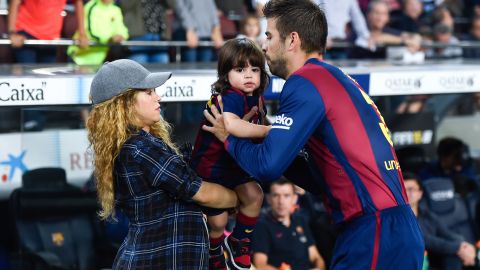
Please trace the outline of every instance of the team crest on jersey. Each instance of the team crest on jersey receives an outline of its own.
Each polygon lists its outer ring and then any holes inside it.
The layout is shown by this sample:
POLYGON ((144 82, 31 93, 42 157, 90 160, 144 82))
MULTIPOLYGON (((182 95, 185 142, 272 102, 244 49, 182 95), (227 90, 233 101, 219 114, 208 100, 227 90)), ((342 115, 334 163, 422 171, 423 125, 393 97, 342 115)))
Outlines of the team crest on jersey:
POLYGON ((272 128, 283 129, 289 130, 290 128, 293 124, 293 119, 290 117, 285 116, 285 114, 281 114, 283 115, 277 115, 275 119, 275 121, 272 126, 272 128))

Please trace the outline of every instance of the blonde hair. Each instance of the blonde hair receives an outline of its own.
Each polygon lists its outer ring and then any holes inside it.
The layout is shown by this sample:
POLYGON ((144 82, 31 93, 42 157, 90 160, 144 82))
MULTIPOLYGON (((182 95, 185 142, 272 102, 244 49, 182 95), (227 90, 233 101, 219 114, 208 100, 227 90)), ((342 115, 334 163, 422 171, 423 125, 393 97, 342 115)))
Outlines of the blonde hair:
MULTIPOLYGON (((122 94, 102 103, 95 105, 89 114, 87 121, 88 138, 93 150, 97 193, 101 208, 99 215, 104 220, 110 217, 115 218, 114 177, 114 163, 119 154, 124 143, 129 139, 132 134, 138 133, 141 127, 138 124, 137 115, 135 109, 135 105, 136 97, 139 92, 131 89, 122 94)), ((162 117, 161 120, 150 127, 150 134, 161 139, 168 145, 178 152, 176 147, 170 137, 171 127, 162 117)))

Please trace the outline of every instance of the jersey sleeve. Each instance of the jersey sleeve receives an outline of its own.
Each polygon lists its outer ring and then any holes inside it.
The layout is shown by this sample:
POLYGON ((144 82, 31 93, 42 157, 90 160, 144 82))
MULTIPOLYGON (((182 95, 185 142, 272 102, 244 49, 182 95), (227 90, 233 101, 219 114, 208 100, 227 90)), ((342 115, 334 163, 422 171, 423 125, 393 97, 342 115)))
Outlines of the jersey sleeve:
POLYGON ((237 93, 233 92, 228 92, 230 93, 222 94, 223 110, 223 112, 227 112, 232 113, 242 118, 244 115, 245 106, 244 102, 244 97, 237 93))
POLYGON ((280 109, 268 135, 261 144, 255 144, 245 139, 240 139, 230 135, 225 142, 225 147, 230 154, 244 170, 260 181, 265 182, 277 180, 283 173, 294 159, 325 116, 325 107, 322 98, 312 83, 302 77, 295 75, 288 79, 284 86, 280 99, 280 109))

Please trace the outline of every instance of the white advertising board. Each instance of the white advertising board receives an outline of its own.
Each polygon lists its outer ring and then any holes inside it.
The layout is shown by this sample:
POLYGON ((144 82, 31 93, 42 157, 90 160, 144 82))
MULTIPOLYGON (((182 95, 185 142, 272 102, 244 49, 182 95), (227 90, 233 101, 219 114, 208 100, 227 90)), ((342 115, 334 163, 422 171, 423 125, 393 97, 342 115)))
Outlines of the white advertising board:
POLYGON ((23 173, 28 170, 44 167, 61 167, 66 170, 67 180, 71 183, 77 185, 82 185, 89 177, 93 170, 92 163, 92 156, 88 149, 88 144, 87 135, 85 130, 66 130, 62 131, 49 131, 25 133, 0 134, 0 198, 6 198, 14 188, 21 186, 21 178, 23 173))

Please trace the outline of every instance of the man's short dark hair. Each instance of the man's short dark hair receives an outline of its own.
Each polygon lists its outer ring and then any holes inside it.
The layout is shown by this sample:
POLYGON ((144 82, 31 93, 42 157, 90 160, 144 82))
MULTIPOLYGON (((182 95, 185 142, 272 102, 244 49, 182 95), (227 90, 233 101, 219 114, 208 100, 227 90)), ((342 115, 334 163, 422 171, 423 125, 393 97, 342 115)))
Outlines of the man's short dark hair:
POLYGON ((270 0, 264 7, 263 12, 266 18, 271 18, 276 19, 276 25, 282 40, 286 39, 287 35, 293 32, 297 32, 299 35, 302 43, 301 48, 307 53, 319 52, 322 53, 325 51, 326 40, 328 32, 327 23, 325 15, 318 5, 309 0, 270 0))
POLYGON ((437 147, 437 154, 439 158, 448 157, 446 156, 460 155, 464 152, 466 147, 464 143, 460 140, 456 138, 452 137, 448 137, 441 139, 437 147))
POLYGON ((291 185, 293 191, 295 192, 295 187, 294 183, 289 180, 283 176, 282 177, 275 181, 270 183, 269 187, 268 188, 268 192, 270 192, 271 187, 274 185, 280 185, 278 186, 287 185, 291 185))
POLYGON ((402 172, 402 173, 404 181, 406 180, 411 181, 415 181, 421 190, 423 190, 423 186, 422 183, 419 178, 415 173, 407 171, 406 171, 402 172))

